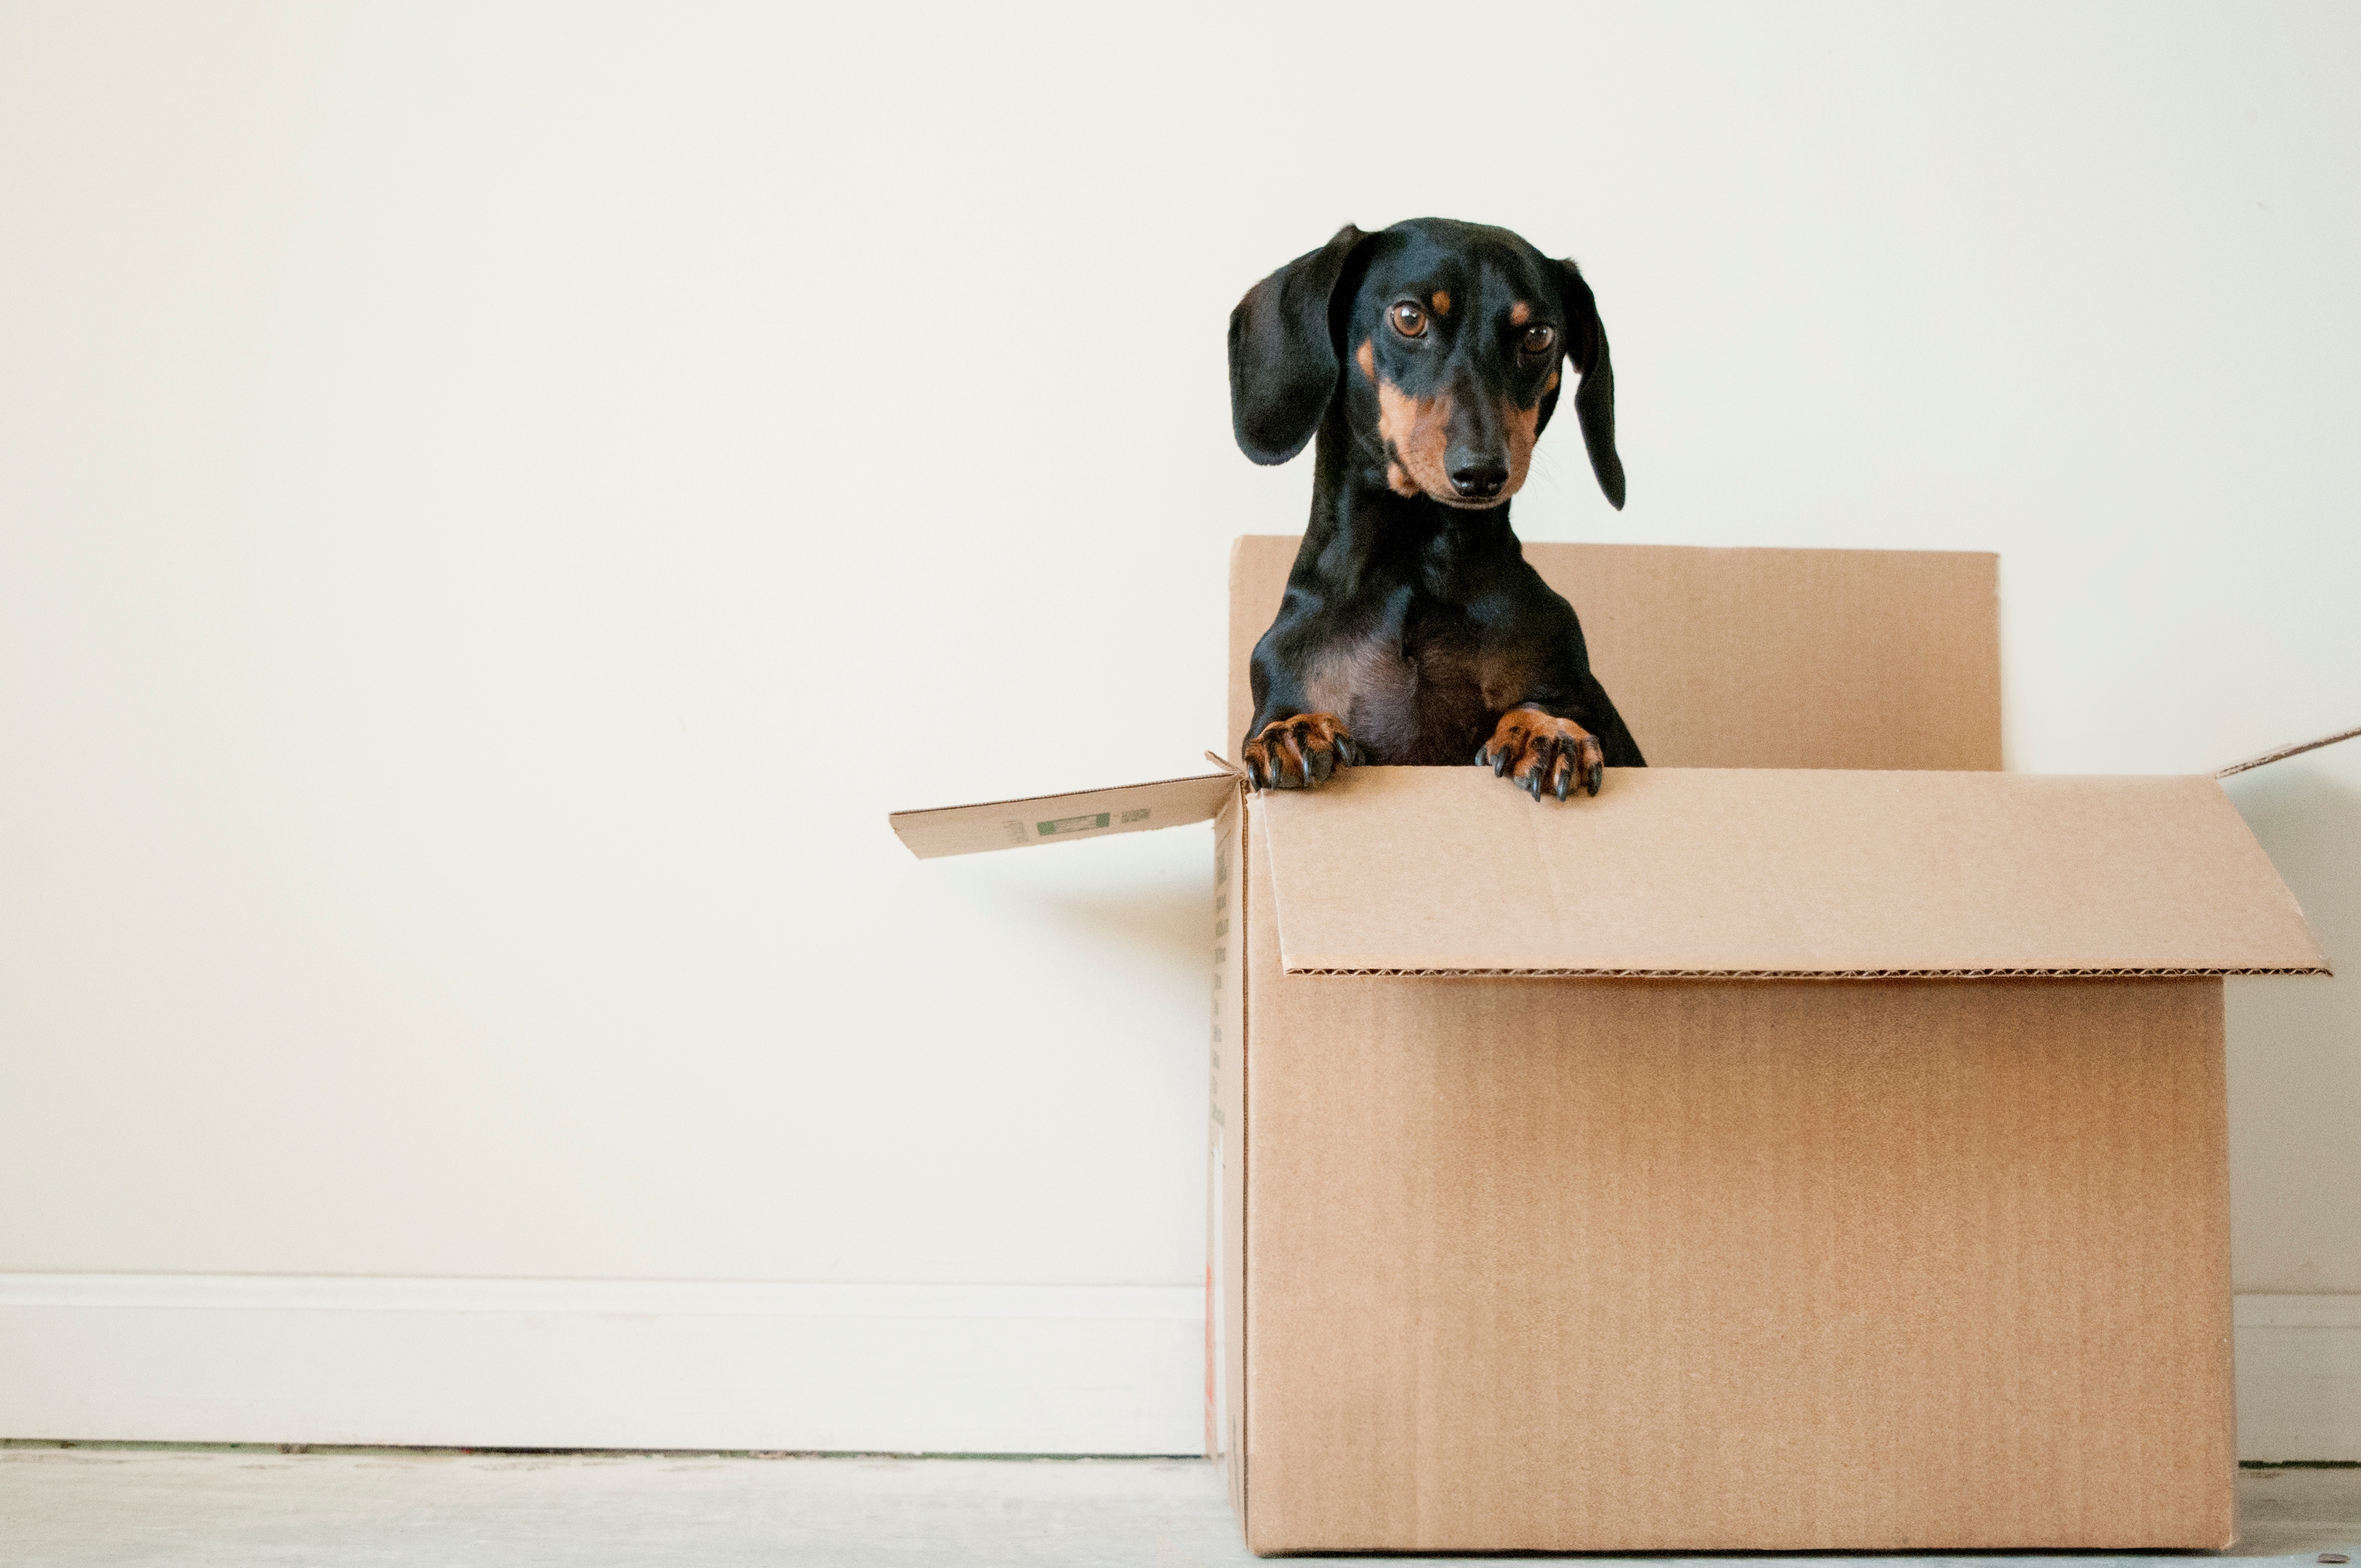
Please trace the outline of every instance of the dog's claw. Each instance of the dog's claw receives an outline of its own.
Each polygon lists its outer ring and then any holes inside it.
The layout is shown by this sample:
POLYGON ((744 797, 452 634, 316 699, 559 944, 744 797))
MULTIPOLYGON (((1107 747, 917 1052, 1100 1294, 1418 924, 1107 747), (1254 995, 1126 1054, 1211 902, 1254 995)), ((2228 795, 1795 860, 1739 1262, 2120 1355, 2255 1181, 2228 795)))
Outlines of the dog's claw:
POLYGON ((1339 718, 1330 713, 1293 715, 1267 723, 1246 741, 1241 751, 1248 776, 1257 789, 1313 788, 1332 778, 1338 768, 1367 761, 1367 751, 1345 732, 1339 718))
POLYGON ((1603 781, 1603 753, 1598 740, 1572 719, 1551 715, 1533 706, 1521 706, 1503 715, 1494 734, 1477 755, 1479 765, 1489 763, 1496 777, 1504 776, 1537 802, 1551 795, 1563 803, 1578 791, 1597 795, 1603 781))

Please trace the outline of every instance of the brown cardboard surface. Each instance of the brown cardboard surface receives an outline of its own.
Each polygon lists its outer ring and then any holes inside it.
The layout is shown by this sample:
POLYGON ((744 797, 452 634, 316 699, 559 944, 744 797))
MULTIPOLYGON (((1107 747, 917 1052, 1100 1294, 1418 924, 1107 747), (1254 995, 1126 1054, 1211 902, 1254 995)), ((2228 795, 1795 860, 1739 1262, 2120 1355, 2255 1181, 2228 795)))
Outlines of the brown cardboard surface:
MULTIPOLYGON (((1270 921, 1248 927, 1246 1530, 1255 1551, 1620 1551, 2222 1547, 2233 1534, 2226 1162, 2219 981, 1551 981, 1286 976, 1270 921)), ((1249 851, 1250 903, 1273 892, 1249 851)))
MULTIPOLYGON (((1525 557, 1578 611, 1593 665, 1653 766, 1698 768, 1999 769, 2001 761, 1996 557, 1987 553, 1742 549, 1528 543, 1525 557)), ((1229 729, 1222 751, 1235 757, 1252 714, 1246 673, 1252 648, 1275 618, 1300 541, 1292 536, 1244 536, 1233 545, 1229 729)))
POLYGON ((1209 1110, 1209 1223, 1208 1236, 1207 1455, 1218 1467, 1239 1519, 1246 1518, 1245 1465, 1241 1463, 1246 1405, 1244 1232, 1247 1156, 1245 1075, 1247 903, 1246 894, 1252 850, 1243 828, 1245 810, 1242 799, 1225 809, 1216 822, 1213 1026, 1211 1049, 1212 1101, 1209 1110))
POLYGON ((1235 793, 1235 781, 1230 773, 1215 773, 1151 783, 983 804, 890 813, 889 823, 906 847, 920 859, 978 852, 1185 825, 1212 819, 1235 793))
POLYGON ((2218 784, 2208 777, 2072 777, 1975 773, 1610 769, 1599 796, 1535 802, 1482 769, 1349 769, 1317 793, 1272 792, 1258 803, 1275 879, 1277 927, 1288 972, 1785 976, 2327 973, 2327 966, 2284 884, 2218 784))
MULTIPOLYGON (((2299 910, 2210 780, 2001 776, 1993 559, 1990 555, 1529 546, 1537 566, 1582 611, 1595 662, 1656 767, 1610 773, 1600 797, 1537 804, 1477 769, 1352 769, 1318 793, 1243 795, 1228 774, 894 817, 915 854, 951 854, 1214 819, 1206 1441, 1257 1552, 2109 1549, 2221 1548, 2233 1535, 2226 1163, 2219 980, 2166 975, 2323 970, 2299 910)), ((1244 657, 1275 612, 1295 541, 1243 539, 1233 557, 1233 750, 1245 726, 1244 657)))

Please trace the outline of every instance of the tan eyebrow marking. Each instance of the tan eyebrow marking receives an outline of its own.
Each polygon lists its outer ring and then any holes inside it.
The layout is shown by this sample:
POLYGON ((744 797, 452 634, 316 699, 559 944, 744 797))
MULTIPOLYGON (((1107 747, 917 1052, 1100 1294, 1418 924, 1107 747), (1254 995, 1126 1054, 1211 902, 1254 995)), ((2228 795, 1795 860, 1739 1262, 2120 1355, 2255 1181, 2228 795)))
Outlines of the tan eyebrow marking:
POLYGON ((1432 305, 1438 315, 1448 315, 1451 309, 1451 296, 1447 291, 1436 291, 1432 297, 1432 305))
POLYGON ((1512 304, 1510 313, 1510 319, 1512 324, 1524 325, 1530 318, 1531 311, 1528 303, 1521 300, 1512 304))
POLYGON ((1366 377, 1375 379, 1373 339, 1366 339, 1355 354, 1355 360, 1366 377))

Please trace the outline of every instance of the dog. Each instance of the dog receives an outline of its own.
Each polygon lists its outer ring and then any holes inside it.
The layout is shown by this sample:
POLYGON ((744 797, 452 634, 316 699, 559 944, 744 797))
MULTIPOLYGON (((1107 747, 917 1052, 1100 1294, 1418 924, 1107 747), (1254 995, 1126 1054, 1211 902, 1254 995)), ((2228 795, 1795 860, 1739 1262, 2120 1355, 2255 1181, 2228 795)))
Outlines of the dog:
POLYGON ((1609 501, 1622 508, 1626 480, 1615 444, 1613 380, 1606 336, 1591 290, 1571 260, 1553 260, 1507 230, 1428 217, 1367 234, 1352 225, 1253 287, 1230 316, 1228 351, 1234 433, 1244 454, 1260 466, 1286 463, 1317 437, 1312 516, 1278 617, 1252 653, 1253 719, 1240 753, 1255 788, 1312 788, 1350 764, 1466 765, 1469 757, 1540 799, 1600 790, 1603 768, 1645 766, 1642 752, 1594 674, 1576 612, 1524 560, 1508 512, 1571 368, 1579 380, 1573 400, 1593 471, 1609 501))

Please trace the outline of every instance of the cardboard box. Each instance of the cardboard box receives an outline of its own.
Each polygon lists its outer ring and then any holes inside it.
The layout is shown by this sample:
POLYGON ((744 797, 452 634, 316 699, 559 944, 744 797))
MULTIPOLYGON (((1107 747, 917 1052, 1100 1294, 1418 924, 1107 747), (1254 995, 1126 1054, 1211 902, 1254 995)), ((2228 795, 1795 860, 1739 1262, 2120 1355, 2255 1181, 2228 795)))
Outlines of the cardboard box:
MULTIPOLYGON (((2211 778, 2051 778, 2001 773, 1994 558, 1972 554, 1528 546, 1528 555, 1581 611, 1598 670, 1657 767, 1611 772, 1597 799, 1536 803, 1477 769, 1355 769, 1315 794, 1246 795, 1227 773, 1037 801, 896 815, 895 828, 922 856, 1215 821, 1208 1440, 1255 1552, 2218 1549, 2235 1534, 2221 975, 2327 972, 2290 894, 2211 778)), ((1233 735, 1244 733, 1243 657, 1271 617, 1295 542, 1246 539, 1234 555, 1233 735)))

